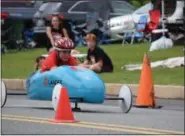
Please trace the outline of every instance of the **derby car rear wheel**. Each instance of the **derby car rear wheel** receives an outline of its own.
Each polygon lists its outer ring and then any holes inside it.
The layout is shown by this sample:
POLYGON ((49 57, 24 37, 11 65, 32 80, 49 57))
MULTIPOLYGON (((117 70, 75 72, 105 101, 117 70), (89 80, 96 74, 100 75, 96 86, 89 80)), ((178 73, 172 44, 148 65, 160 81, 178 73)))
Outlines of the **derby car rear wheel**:
POLYGON ((53 90, 52 97, 52 104, 55 111, 57 110, 58 103, 60 95, 60 90, 61 92, 62 85, 58 83, 59 84, 56 84, 53 90))
POLYGON ((4 107, 5 104, 7 99, 7 92, 6 87, 3 81, 1 81, 1 108, 4 107))
POLYGON ((119 98, 121 98, 123 99, 118 101, 118 102, 121 109, 123 113, 127 113, 131 110, 132 104, 132 93, 129 87, 125 85, 123 85, 120 90, 119 94, 119 98))

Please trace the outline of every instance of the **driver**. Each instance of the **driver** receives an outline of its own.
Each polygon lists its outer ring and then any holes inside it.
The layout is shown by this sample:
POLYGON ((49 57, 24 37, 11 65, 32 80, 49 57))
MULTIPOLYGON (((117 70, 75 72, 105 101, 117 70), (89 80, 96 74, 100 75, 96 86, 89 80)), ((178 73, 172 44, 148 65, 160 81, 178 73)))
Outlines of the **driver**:
POLYGON ((41 68, 41 72, 49 71, 50 70, 59 66, 65 65, 74 66, 78 65, 78 61, 74 58, 71 55, 71 50, 74 49, 74 44, 72 40, 68 38, 64 37, 66 38, 62 38, 56 42, 55 43, 53 47, 54 49, 44 61, 42 64, 41 68))

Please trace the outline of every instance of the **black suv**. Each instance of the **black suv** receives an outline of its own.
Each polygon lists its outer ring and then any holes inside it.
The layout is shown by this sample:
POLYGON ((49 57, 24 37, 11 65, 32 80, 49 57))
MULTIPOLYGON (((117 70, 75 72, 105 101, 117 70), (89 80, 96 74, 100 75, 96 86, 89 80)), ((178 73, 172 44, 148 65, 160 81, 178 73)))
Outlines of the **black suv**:
MULTIPOLYGON (((45 25, 48 20, 47 19, 48 16, 54 13, 59 13, 63 15, 64 17, 64 22, 63 22, 65 26, 68 30, 71 37, 77 44, 84 44, 82 43, 78 43, 83 39, 82 37, 87 34, 85 33, 91 32, 95 30, 97 33, 98 37, 100 36, 97 31, 104 31, 106 30, 102 28, 107 28, 108 26, 105 27, 106 21, 112 17, 123 15, 133 12, 136 9, 126 1, 128 0, 60 0, 56 1, 52 0, 49 0, 49 2, 44 3, 35 14, 33 19, 35 23, 34 32, 35 38, 38 40, 36 41, 42 43, 44 42, 46 37, 45 30, 45 25), (95 24, 93 21, 91 20, 95 20, 95 24), (92 23, 88 24, 88 21, 92 23)), ((100 37, 99 40, 101 39, 100 37)))

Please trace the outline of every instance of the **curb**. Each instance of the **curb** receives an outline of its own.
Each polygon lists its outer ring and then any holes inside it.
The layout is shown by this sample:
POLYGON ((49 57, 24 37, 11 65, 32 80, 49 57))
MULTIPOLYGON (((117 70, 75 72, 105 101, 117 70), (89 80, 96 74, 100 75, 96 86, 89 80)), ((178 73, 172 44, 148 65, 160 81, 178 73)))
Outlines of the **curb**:
MULTIPOLYGON (((173 99, 184 99, 184 86, 180 86, 162 85, 154 85, 155 92, 155 96, 156 98, 173 99)), ((7 89, 16 90, 20 90, 25 91, 26 87, 26 80, 24 79, 1 79, 4 81, 7 88, 7 89)), ((106 94, 109 95, 118 95, 120 89, 123 84, 117 84, 109 83, 105 83, 106 90, 106 94)), ((130 88, 132 92, 133 96, 137 96, 137 92, 139 85, 137 84, 127 84, 130 88)))
MULTIPOLYGON (((154 85, 154 90, 155 96, 156 98, 171 99, 184 99, 184 86, 175 86, 159 85, 154 85)), ((111 84, 106 84, 106 94, 111 95, 116 95, 118 94, 120 89, 123 84, 113 84, 109 83, 111 84)), ((139 85, 137 84, 127 84, 130 88, 132 92, 133 96, 137 96, 137 91, 139 87, 139 85)))

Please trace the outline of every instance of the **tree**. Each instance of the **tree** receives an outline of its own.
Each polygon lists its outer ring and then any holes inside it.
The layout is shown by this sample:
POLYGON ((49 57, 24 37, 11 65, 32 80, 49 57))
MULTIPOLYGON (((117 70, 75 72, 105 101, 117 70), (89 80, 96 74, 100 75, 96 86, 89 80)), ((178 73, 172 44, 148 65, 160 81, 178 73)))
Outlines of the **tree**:
POLYGON ((137 8, 141 7, 142 6, 151 1, 152 0, 129 0, 131 4, 135 6, 137 8))

